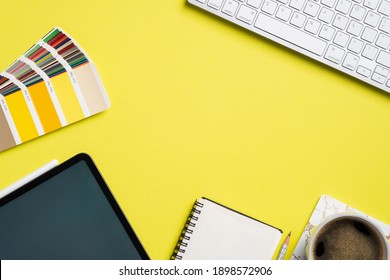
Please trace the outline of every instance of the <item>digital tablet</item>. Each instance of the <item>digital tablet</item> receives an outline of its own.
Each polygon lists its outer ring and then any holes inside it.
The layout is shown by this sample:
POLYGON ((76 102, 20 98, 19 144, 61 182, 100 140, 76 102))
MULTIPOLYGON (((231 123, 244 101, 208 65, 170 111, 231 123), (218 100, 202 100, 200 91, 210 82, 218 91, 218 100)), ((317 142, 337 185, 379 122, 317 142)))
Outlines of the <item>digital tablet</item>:
POLYGON ((91 158, 86 154, 79 154, 70 159, 11 193, 0 199, 0 259, 5 260, 11 259, 72 260, 81 260, 86 259, 95 260, 150 259, 142 245, 114 198, 105 182, 91 158))

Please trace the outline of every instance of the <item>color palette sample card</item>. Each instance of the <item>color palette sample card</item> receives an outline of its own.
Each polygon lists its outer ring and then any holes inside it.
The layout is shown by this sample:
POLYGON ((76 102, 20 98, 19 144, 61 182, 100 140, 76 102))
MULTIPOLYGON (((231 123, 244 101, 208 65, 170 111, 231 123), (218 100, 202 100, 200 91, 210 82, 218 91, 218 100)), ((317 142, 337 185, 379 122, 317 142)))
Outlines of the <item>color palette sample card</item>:
POLYGON ((75 41, 59 28, 55 28, 3 72, 0 73, 0 151, 2 151, 83 119, 108 109, 111 104, 93 63, 75 41))

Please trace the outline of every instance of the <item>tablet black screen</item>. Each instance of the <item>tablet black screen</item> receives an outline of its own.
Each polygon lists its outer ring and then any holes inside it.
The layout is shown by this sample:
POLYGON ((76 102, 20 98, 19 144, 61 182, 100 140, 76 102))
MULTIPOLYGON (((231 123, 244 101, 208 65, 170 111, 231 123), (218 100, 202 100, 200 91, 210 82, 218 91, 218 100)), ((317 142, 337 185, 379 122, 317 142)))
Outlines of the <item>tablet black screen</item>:
POLYGON ((145 259, 146 255, 136 237, 106 186, 100 186, 105 183, 101 177, 96 177, 97 170, 91 169, 85 160, 76 159, 57 169, 53 174, 44 176, 18 192, 13 197, 1 200, 0 207, 0 259, 145 259))

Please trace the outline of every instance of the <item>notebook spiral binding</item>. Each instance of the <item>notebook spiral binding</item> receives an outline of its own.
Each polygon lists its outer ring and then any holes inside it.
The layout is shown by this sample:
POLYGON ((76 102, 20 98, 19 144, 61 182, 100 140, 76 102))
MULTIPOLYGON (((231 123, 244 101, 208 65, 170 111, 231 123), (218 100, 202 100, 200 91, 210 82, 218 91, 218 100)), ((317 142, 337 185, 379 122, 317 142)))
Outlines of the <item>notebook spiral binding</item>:
POLYGON ((188 241, 190 240, 191 236, 189 236, 193 233, 193 229, 196 225, 196 221, 198 220, 200 213, 201 215, 201 209, 199 208, 203 208, 204 204, 199 202, 196 200, 188 217, 182 231, 174 250, 170 258, 172 260, 181 260, 183 256, 181 254, 185 254, 185 249, 188 245, 188 241))

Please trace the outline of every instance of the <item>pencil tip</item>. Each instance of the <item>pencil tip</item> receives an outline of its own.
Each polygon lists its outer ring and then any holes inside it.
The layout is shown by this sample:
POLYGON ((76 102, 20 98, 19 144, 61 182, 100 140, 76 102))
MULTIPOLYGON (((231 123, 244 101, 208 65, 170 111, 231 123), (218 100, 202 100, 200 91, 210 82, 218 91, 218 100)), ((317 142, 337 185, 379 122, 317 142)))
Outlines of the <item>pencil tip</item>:
POLYGON ((291 230, 288 235, 289 236, 291 236, 291 232, 292 234, 291 230))

